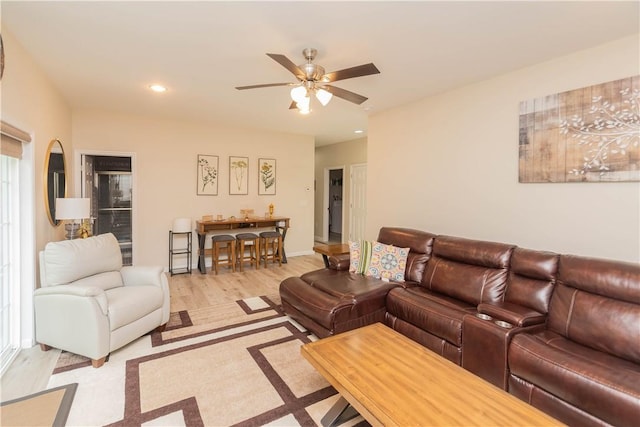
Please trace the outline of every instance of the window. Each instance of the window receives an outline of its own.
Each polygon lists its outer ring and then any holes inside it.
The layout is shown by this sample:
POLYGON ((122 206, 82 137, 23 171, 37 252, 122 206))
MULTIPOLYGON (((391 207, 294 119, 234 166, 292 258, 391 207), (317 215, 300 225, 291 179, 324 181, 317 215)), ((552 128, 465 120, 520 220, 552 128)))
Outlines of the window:
POLYGON ((35 238, 34 221, 33 144, 24 144, 31 141, 30 135, 1 121, 0 126, 0 374, 4 372, 15 357, 21 347, 33 345, 33 307, 31 295, 33 294, 35 279, 34 270, 35 262, 33 255, 35 238))
POLYGON ((0 252, 0 284, 1 288, 0 297, 0 373, 7 367, 19 349, 20 303, 20 271, 19 258, 20 250, 19 227, 19 201, 18 197, 19 183, 19 159, 2 154, 0 158, 0 236, 1 243, 0 252))

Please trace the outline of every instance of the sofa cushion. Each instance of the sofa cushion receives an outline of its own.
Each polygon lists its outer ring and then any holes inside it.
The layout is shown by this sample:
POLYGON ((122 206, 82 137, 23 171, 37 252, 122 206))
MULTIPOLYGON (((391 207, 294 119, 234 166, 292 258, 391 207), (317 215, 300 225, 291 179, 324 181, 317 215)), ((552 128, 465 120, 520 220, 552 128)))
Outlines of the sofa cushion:
POLYGON ((548 329, 576 342, 592 348, 636 363, 640 363, 640 294, 640 264, 628 263, 591 258, 561 255, 559 264, 558 281, 550 303, 548 329))
POLYGON ((401 248, 391 245, 386 245, 379 242, 374 242, 371 251, 371 257, 368 269, 365 275, 373 276, 379 278, 401 282, 405 282, 405 271, 407 263, 407 257, 409 252, 409 248, 401 248))
POLYGON ((380 243, 393 245, 398 247, 409 248, 409 252, 405 274, 405 280, 419 283, 422 281, 423 275, 427 262, 431 255, 433 242, 436 235, 428 232, 406 228, 392 227, 381 227, 377 240, 380 243))
POLYGON ((79 279, 99 273, 111 271, 119 271, 122 267, 122 257, 120 247, 114 234, 108 233, 84 239, 78 239, 53 242, 49 242, 44 249, 44 275, 46 282, 41 283, 45 286, 52 286, 69 283, 79 279))
POLYGON ((473 240, 447 236, 439 236, 434 240, 432 255, 427 265, 421 285, 428 289, 460 300, 475 306, 482 302, 495 302, 502 301, 506 287, 506 283, 510 258, 515 246, 506 244, 473 240))
POLYGON ((379 288, 386 289, 390 289, 399 285, 394 282, 386 282, 372 276, 367 276, 355 273, 344 272, 328 269, 320 269, 300 275, 300 279, 312 287, 317 289, 335 298, 344 298, 351 299, 359 295, 367 294, 371 292, 378 292, 379 288))
POLYGON ((512 255, 509 276, 507 282, 507 287, 504 299, 507 302, 530 308, 540 313, 547 314, 550 300, 556 280, 559 255, 551 252, 537 251, 520 248, 515 248, 512 255))
POLYGON ((154 311, 162 308, 164 299, 164 295, 161 287, 150 285, 140 285, 138 286, 130 286, 115 288, 109 290, 105 292, 107 297, 110 327, 110 330, 113 331, 123 326, 128 325, 154 311))
POLYGON ((515 334, 509 349, 508 357, 511 374, 537 386, 551 394, 613 425, 625 425, 624 420, 637 419, 640 415, 640 369, 638 365, 575 343, 553 332, 545 331, 535 334, 515 334))
POLYGON ((414 287, 405 289, 401 288, 392 289, 387 296, 386 304, 388 313, 429 333, 445 340, 457 347, 462 346, 462 324, 464 316, 475 311, 475 307, 460 301, 435 294, 421 287, 414 287))

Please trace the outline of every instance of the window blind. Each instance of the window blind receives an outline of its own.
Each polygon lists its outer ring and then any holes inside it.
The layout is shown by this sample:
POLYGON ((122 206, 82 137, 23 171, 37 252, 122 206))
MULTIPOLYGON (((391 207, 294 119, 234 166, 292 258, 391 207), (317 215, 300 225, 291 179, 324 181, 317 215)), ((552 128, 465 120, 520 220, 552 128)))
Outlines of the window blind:
POLYGON ((22 155, 22 143, 27 143, 31 142, 31 138, 29 134, 3 121, 0 121, 0 154, 20 159, 22 155))

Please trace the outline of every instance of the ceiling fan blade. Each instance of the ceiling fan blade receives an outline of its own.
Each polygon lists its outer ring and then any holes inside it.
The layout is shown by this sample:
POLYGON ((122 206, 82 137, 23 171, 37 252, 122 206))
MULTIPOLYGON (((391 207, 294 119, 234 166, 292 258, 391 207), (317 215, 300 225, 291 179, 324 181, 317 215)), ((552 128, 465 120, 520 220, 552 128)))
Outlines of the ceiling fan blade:
POLYGON ((270 84, 265 84, 253 85, 236 87, 237 90, 253 89, 258 88, 270 87, 281 86, 288 86, 295 85, 298 83, 274 83, 270 84))
POLYGON ((353 92, 337 87, 329 85, 323 85, 322 88, 333 94, 333 95, 359 105, 368 99, 368 98, 353 92))
POLYGON ((284 55, 267 53, 267 55, 284 67, 297 77, 299 80, 303 80, 305 76, 304 72, 295 64, 284 55))
POLYGON ((381 73, 373 63, 369 63, 349 68, 328 73, 323 76, 322 81, 330 82, 369 75, 381 73))

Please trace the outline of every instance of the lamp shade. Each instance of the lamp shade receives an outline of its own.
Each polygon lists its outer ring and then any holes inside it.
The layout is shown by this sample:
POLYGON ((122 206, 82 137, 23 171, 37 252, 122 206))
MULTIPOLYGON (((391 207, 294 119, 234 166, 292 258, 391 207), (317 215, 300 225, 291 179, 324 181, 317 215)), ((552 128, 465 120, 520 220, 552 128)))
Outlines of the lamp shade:
POLYGON ((329 92, 324 89, 318 89, 316 92, 316 97, 320 103, 324 106, 326 106, 332 98, 333 94, 329 92))
POLYGON ((307 97, 307 91, 306 87, 302 86, 295 86, 290 92, 290 93, 292 100, 298 103, 302 101, 304 99, 303 98, 307 97))
POLYGON ((177 233, 190 232, 191 230, 191 226, 192 222, 191 218, 175 218, 173 221, 172 231, 173 233, 177 233))
POLYGON ((72 220, 90 218, 90 198, 56 198, 55 211, 55 220, 72 220))

